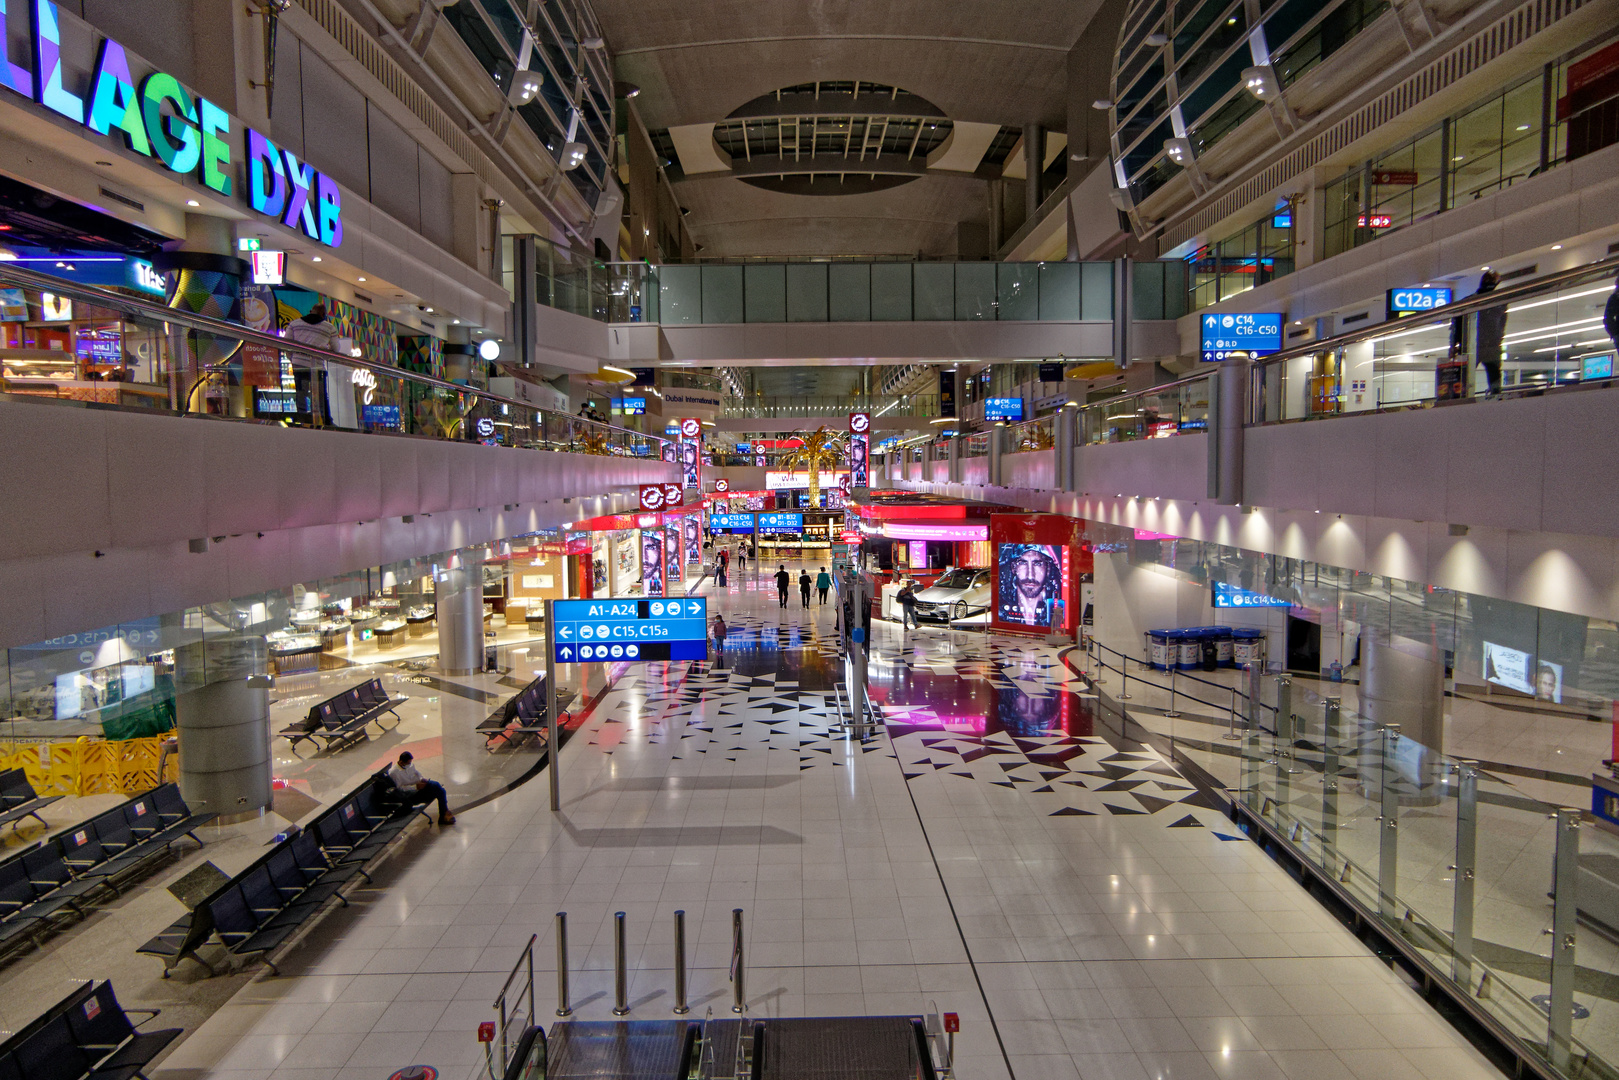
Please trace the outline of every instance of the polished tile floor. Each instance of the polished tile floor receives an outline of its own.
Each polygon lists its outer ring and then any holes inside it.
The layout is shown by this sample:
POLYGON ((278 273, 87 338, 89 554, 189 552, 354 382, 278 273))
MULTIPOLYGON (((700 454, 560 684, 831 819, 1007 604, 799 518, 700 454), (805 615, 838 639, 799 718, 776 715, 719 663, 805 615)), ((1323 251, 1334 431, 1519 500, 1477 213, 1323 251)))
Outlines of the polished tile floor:
POLYGON ((369 1080, 415 1062, 470 1080, 485 1068, 474 1032, 532 934, 540 1015, 556 1008, 553 914, 568 912, 573 1006, 581 1019, 606 1018, 613 1003, 613 912, 626 913, 632 1018, 668 1018, 673 1002, 672 917, 686 911, 692 1016, 729 1014, 731 911, 742 908, 747 932, 746 1000, 754 1016, 957 1011, 960 1078, 1286 1078, 1290 1080, 1471 1080, 1499 1075, 1462 1038, 1203 801, 1157 753, 1127 739, 1052 648, 1004 638, 877 627, 871 674, 890 729, 862 744, 835 734, 839 672, 831 606, 779 608, 767 577, 749 572, 711 600, 734 629, 722 661, 628 668, 596 702, 561 758, 563 811, 550 813, 543 777, 461 814, 454 829, 415 833, 351 909, 337 912, 284 957, 282 977, 257 976, 152 1072, 154 1080, 369 1080))

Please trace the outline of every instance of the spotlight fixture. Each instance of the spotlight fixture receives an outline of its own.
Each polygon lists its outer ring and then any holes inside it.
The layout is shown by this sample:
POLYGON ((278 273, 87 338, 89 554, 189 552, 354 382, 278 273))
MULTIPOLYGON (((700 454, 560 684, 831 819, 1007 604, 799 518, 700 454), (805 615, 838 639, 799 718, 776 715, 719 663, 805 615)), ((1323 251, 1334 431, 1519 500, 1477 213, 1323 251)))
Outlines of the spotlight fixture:
POLYGON ((1281 95, 1281 88, 1273 68, 1268 64, 1246 68, 1243 72, 1244 87, 1258 100, 1267 102, 1279 99, 1281 95))
POLYGON ((522 106, 533 100, 543 86, 542 76, 536 72, 523 70, 515 72, 506 94, 508 102, 514 106, 522 106))
POLYGON ((1177 137, 1165 140, 1163 145, 1167 155, 1175 164, 1184 168, 1193 160, 1193 151, 1189 140, 1183 137, 1177 137))
POLYGON ((587 148, 585 144, 578 142, 569 142, 564 147, 558 163, 563 171, 570 171, 580 166, 583 162, 587 153, 587 148))

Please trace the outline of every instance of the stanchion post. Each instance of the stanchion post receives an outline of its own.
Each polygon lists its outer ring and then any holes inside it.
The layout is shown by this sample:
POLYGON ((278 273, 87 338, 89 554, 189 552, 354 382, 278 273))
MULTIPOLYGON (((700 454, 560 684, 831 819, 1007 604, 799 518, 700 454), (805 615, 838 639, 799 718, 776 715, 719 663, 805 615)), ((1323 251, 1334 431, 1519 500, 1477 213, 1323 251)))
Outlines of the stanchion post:
POLYGON ((566 912, 558 912, 555 917, 558 1002, 556 1013, 557 1017, 568 1017, 572 1012, 569 997, 569 987, 566 912))
POLYGON ((1398 836, 1398 800, 1395 786, 1397 745, 1400 738, 1400 725, 1391 724, 1383 727, 1380 779, 1379 858, 1379 910, 1385 918, 1394 919, 1396 909, 1398 836))
POLYGON ((675 978, 675 993, 676 1001, 673 1011, 676 1015, 686 1015, 689 1011, 687 1000, 685 948, 685 911, 681 909, 674 912, 675 978))
POLYGON ((733 909, 733 948, 732 959, 734 994, 732 1012, 739 1014, 745 1012, 745 977, 743 908, 733 909))
POLYGON ((1554 1067, 1567 1074, 1570 1066, 1577 920, 1579 837, 1582 809, 1563 807, 1556 810, 1556 839, 1553 887, 1553 912, 1548 1040, 1551 1060, 1554 1067))
POLYGON ((1128 693, 1128 658, 1121 655, 1121 663, 1120 668, 1122 680, 1121 686, 1121 690, 1118 696, 1118 700, 1129 700, 1133 697, 1128 693))
POLYGON ((553 812, 560 810, 560 751, 557 715, 557 696, 555 650, 556 637, 555 628, 555 600, 545 600, 546 628, 546 676, 547 742, 550 806, 553 812))
POLYGON ((1222 739, 1230 741, 1239 741, 1243 738, 1236 730, 1235 720, 1236 714, 1236 688, 1230 688, 1230 700, 1228 710, 1229 717, 1228 722, 1228 732, 1222 735, 1222 739))
POLYGON ((1455 851, 1456 862, 1453 868, 1453 916, 1452 973, 1454 981, 1465 987, 1471 985, 1477 826, 1477 795, 1478 761, 1464 759, 1457 764, 1457 811, 1455 851))
POLYGON ((628 1014, 630 1010, 627 1003, 626 939, 625 912, 619 911, 614 914, 615 926, 615 1005, 612 1011, 614 1016, 623 1016, 628 1014))
POLYGON ((1163 714, 1166 718, 1178 718, 1182 715, 1177 711, 1176 702, 1177 668, 1170 668, 1170 677, 1171 681, 1170 692, 1170 709, 1163 714))

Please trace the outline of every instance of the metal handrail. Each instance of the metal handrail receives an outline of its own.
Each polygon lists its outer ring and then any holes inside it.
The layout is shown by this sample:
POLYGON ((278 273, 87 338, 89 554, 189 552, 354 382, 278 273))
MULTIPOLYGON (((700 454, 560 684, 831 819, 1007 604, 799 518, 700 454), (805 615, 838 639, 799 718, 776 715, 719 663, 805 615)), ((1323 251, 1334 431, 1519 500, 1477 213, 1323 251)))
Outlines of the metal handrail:
MULTIPOLYGON (((1134 662, 1143 668, 1150 667, 1149 661, 1138 659, 1111 647, 1092 637, 1089 642, 1097 649, 1096 663, 1104 670, 1114 670, 1127 679, 1131 677, 1124 664, 1134 662), (1111 652, 1121 660, 1118 666, 1109 665, 1102 653, 1111 652)), ((1201 703, 1217 710, 1222 709, 1221 705, 1182 691, 1177 688, 1162 685, 1144 676, 1139 672, 1133 676, 1137 682, 1201 703)), ((1218 683, 1189 674, 1182 675, 1177 673, 1175 678, 1184 678, 1235 696, 1245 702, 1250 701, 1250 696, 1241 688, 1218 683)), ((1278 712, 1276 707, 1260 701, 1258 705, 1262 715, 1267 710, 1273 715, 1278 712)), ((1260 729, 1274 733, 1274 728, 1265 728, 1262 723, 1260 729)))
MULTIPOLYGON (((1540 296, 1559 289, 1619 275, 1619 254, 1582 266, 1542 276, 1522 284, 1453 302, 1431 312, 1399 319, 1397 324, 1386 321, 1286 349, 1255 359, 1256 367, 1268 368, 1299 357, 1338 350, 1354 343, 1387 335, 1397 329, 1401 332, 1447 323, 1454 319, 1518 300, 1540 296)), ((1196 381, 1210 378, 1214 372, 1214 364, 1206 368, 1170 381, 1087 404, 1080 411, 1087 414, 1119 403, 1159 395, 1196 381)), ((1504 393, 1541 392, 1555 388, 1550 386, 1505 388, 1504 393)))
POLYGON ((497 1074, 494 1062, 494 1039, 485 1043, 486 1063, 491 1080, 500 1080, 507 1072, 511 1059, 508 1032, 512 1021, 520 1017, 525 1028, 535 1023, 534 978, 533 950, 538 935, 533 933, 492 1004, 499 1017, 497 1035, 500 1046, 501 1060, 497 1074), (526 964, 526 977, 518 986, 512 997, 513 1010, 508 1014, 508 995, 526 964), (526 997, 528 1006, 526 1014, 517 1009, 526 997))
POLYGON ((78 302, 140 318, 267 347, 315 363, 334 363, 437 389, 562 418, 661 444, 668 440, 616 426, 542 408, 531 403, 467 385, 454 383, 392 366, 316 348, 239 324, 74 282, 0 262, 0 285, 42 291, 78 302))

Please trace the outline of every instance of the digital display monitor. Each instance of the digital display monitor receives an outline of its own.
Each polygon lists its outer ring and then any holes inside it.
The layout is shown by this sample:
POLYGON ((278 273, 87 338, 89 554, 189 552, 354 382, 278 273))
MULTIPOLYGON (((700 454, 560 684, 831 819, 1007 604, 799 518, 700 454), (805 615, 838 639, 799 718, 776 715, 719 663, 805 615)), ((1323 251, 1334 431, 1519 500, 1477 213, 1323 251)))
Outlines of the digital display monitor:
POLYGON ((1602 354, 1595 356, 1583 357, 1581 379, 1601 379, 1614 377, 1614 354, 1602 354))
POLYGON ((396 405, 363 405, 362 410, 362 420, 366 425, 396 428, 400 427, 400 408, 396 405))
POLYGON ((996 617, 999 622, 1033 627, 1050 628, 1053 624, 1053 610, 1061 595, 1061 553, 1058 545, 1027 543, 999 544, 997 555, 998 568, 996 606, 996 617))
POLYGON ((1290 601, 1241 588, 1225 582, 1215 581, 1212 586, 1212 607, 1217 608, 1288 608, 1292 605, 1290 601))
POLYGON ((1023 402, 1021 398, 987 398, 985 402, 985 421, 998 421, 1019 422, 1023 420, 1023 402))
POLYGON ((1206 362, 1224 361, 1239 352, 1252 358, 1267 355, 1281 350, 1283 316, 1279 313, 1209 313, 1201 316, 1201 359, 1206 362))
POLYGON ((646 397, 623 397, 619 403, 619 410, 622 415, 644 415, 646 411, 646 397))

